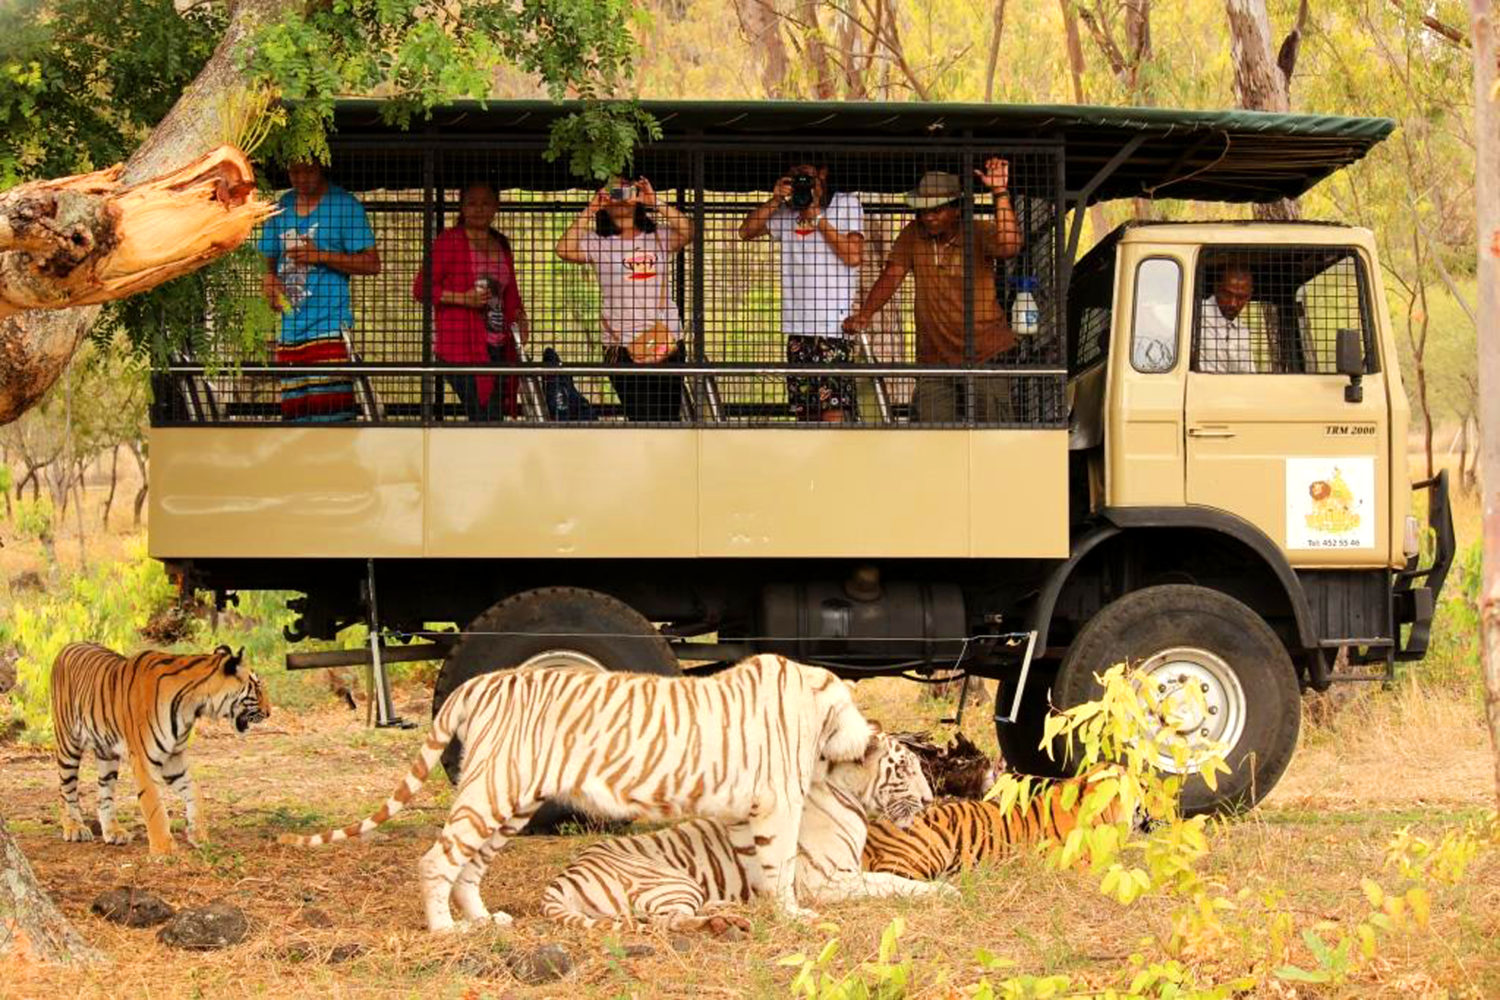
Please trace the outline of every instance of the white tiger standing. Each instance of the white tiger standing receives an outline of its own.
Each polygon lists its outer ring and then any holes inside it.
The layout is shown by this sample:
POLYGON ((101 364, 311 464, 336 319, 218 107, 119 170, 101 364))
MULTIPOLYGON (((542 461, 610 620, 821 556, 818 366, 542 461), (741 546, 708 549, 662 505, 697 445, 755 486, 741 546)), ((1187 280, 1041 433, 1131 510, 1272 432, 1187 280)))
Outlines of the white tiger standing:
POLYGON ((421 786, 452 737, 459 738, 467 751, 446 826, 420 864, 427 924, 434 933, 453 929, 450 895, 466 921, 512 922, 509 914, 488 912, 477 889, 493 855, 550 798, 611 818, 661 820, 696 814, 738 825, 759 865, 766 890, 786 912, 799 913, 792 883, 803 806, 820 760, 861 760, 870 736, 868 725, 854 704, 850 687, 830 672, 762 654, 708 677, 661 677, 572 668, 537 668, 484 674, 459 685, 437 715, 423 749, 390 799, 373 815, 349 827, 313 837, 282 836, 281 842, 310 846, 360 836, 398 812, 421 786))

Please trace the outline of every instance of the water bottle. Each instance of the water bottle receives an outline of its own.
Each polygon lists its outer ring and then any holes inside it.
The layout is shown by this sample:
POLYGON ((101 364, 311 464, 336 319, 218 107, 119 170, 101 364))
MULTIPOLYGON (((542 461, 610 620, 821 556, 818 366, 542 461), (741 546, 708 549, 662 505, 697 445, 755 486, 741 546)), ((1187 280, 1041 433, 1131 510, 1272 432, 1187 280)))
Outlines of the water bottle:
POLYGON ((1036 279, 1030 275, 1016 279, 1015 284, 1018 290, 1013 300, 1011 310, 1011 323, 1013 331, 1017 336, 1033 336, 1039 331, 1039 310, 1035 295, 1036 279))
POLYGON ((308 279, 311 270, 310 266, 297 264, 287 257, 285 252, 300 246, 315 246, 316 223, 305 235, 292 230, 283 231, 282 236, 283 253, 280 257, 277 270, 284 291, 285 309, 289 312, 294 312, 302 306, 309 296, 308 279))
POLYGON ((495 283, 490 279, 482 277, 476 280, 475 290, 488 296, 484 312, 484 320, 487 333, 487 342, 496 344, 502 342, 506 330, 504 320, 504 305, 495 283))

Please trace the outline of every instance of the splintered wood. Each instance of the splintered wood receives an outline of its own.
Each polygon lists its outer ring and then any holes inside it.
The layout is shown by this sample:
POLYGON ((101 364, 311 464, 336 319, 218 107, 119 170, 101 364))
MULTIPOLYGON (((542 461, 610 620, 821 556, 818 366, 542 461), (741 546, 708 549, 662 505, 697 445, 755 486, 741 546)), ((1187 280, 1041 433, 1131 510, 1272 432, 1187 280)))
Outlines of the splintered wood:
POLYGON ((0 318, 28 309, 57 308, 98 303, 128 297, 195 269, 241 245, 255 225, 275 210, 256 196, 253 169, 241 151, 229 146, 222 146, 171 173, 128 187, 119 185, 120 165, 98 172, 25 184, 0 195, 0 318))

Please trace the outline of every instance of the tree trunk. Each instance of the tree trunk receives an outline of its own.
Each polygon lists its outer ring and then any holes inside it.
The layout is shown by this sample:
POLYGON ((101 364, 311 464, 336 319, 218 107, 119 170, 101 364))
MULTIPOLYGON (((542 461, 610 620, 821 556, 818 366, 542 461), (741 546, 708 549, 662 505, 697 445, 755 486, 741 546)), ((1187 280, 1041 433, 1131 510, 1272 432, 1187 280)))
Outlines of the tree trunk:
MULTIPOLYGON (((174 172, 219 146, 226 131, 222 116, 230 106, 228 96, 246 86, 237 49, 263 19, 301 6, 301 0, 238 0, 215 53, 169 112, 116 175, 116 183, 127 188, 174 172)), ((98 305, 78 305, 60 309, 33 309, 0 317, 0 424, 9 423, 38 401, 57 379, 98 316, 98 305)), ((51 246, 72 245, 77 226, 91 217, 87 209, 98 204, 98 195, 75 189, 53 189, 50 205, 39 187, 32 190, 30 200, 8 191, 6 204, 21 212, 21 230, 31 233, 23 239, 33 244, 48 227, 56 228, 58 218, 69 220, 67 234, 53 233, 51 246), (33 222, 25 222, 26 212, 36 215, 33 222)), ((22 267, 24 254, 12 253, 0 258, 0 269, 12 276, 22 267)))
MULTIPOLYGON (((1289 94, 1287 81, 1273 59, 1270 46, 1271 33, 1265 0, 1226 0, 1232 59, 1235 66, 1235 88, 1240 107, 1244 109, 1286 113, 1289 109, 1289 94)), ((1294 220, 1300 218, 1300 210, 1295 201, 1282 199, 1268 204, 1257 204, 1254 208, 1255 218, 1269 220, 1294 220)))
POLYGON ((1487 715, 1494 751, 1497 800, 1500 800, 1500 435, 1493 432, 1500 427, 1500 68, 1500 8, 1491 0, 1470 0, 1474 69, 1475 105, 1477 282, 1480 456, 1482 483, 1483 555, 1481 602, 1482 656, 1487 715))
POLYGON ((993 99, 994 80, 997 68, 1000 48, 1004 27, 1006 0, 994 0, 994 16, 986 69, 984 101, 989 104, 993 99))
POLYGON ((147 496, 149 484, 147 472, 147 462, 141 442, 130 442, 128 446, 137 463, 142 479, 142 483, 134 499, 133 514, 133 526, 139 528, 141 524, 142 512, 147 496))
POLYGON ((109 518, 118 483, 118 462, 120 445, 116 444, 111 448, 110 478, 108 491, 103 503, 101 518, 102 529, 107 533, 109 524, 109 518))
POLYGON ((797 0, 796 17, 801 32, 804 51, 804 58, 813 86, 813 97, 818 100, 832 100, 835 96, 833 67, 823 35, 819 17, 817 0, 797 0))
POLYGON ((0 967, 16 962, 81 963, 102 962, 103 956, 76 933, 36 881, 34 873, 0 817, 0 967))
POLYGON ((736 0, 735 7, 742 33, 752 49, 759 54, 761 63, 761 77, 766 97, 779 98, 786 96, 786 81, 789 70, 789 61, 784 40, 781 34, 781 17, 773 0, 736 0))

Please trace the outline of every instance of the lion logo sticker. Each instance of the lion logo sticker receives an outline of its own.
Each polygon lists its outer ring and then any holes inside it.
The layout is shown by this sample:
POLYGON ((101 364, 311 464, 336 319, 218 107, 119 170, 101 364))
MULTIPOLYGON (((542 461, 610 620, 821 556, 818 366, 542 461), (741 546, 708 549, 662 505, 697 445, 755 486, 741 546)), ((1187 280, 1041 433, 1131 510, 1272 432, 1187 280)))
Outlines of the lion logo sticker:
POLYGON ((1288 549, 1348 549, 1375 548, 1374 459, 1366 457, 1286 460, 1286 528, 1288 549))

